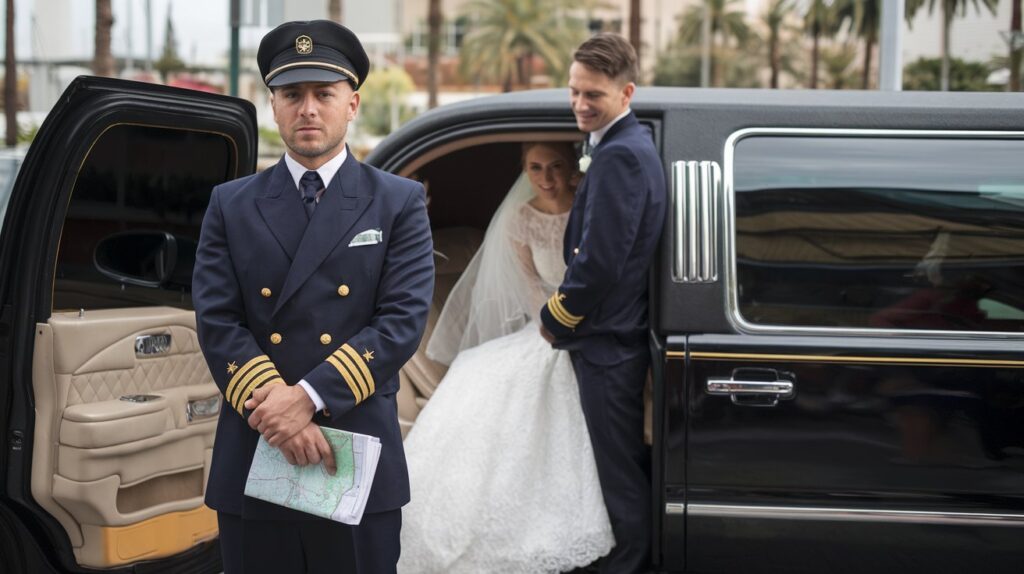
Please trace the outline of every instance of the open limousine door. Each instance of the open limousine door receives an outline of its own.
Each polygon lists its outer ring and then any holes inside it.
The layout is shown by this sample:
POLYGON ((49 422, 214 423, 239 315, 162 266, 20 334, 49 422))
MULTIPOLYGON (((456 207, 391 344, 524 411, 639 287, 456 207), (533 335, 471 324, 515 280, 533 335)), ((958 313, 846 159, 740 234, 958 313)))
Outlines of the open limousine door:
POLYGON ((220 398, 198 347, 190 290, 196 240, 213 186, 253 172, 256 158, 256 125, 253 104, 234 98, 118 80, 83 77, 75 80, 46 119, 26 157, 8 205, 0 239, 0 426, 4 488, 0 495, 0 563, 7 572, 79 571, 85 567, 132 571, 145 562, 147 571, 218 571, 216 515, 202 504, 220 398))

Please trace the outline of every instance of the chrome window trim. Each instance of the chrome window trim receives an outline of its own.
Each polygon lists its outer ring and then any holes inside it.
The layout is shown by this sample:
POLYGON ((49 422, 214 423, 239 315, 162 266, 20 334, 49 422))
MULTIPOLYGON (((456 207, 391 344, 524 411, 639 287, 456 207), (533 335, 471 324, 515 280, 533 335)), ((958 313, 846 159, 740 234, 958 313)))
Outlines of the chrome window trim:
MULTIPOLYGON (((773 519, 853 522, 876 522, 918 524, 990 526, 1024 527, 1024 514, 890 510, 870 509, 740 505, 698 504, 686 504, 686 516, 699 517, 773 519)), ((668 505, 665 512, 669 512, 668 505)))
POLYGON ((718 216, 722 184, 722 171, 718 162, 681 160, 671 163, 671 224, 672 246, 672 280, 676 283, 713 283, 718 281, 718 216))
POLYGON ((741 140, 753 136, 813 136, 867 138, 873 137, 947 139, 1024 139, 1024 132, 1018 131, 900 130, 870 129, 806 128, 763 128, 745 128, 732 133, 725 142, 723 164, 724 218, 723 233, 724 251, 726 259, 723 270, 726 302, 728 307, 727 318, 739 333, 785 335, 861 336, 920 337, 958 339, 991 339, 1024 340, 1024 333, 981 331, 964 331, 835 327, 820 327, 753 324, 741 316, 738 301, 735 232, 735 189, 734 185, 735 147, 741 140))

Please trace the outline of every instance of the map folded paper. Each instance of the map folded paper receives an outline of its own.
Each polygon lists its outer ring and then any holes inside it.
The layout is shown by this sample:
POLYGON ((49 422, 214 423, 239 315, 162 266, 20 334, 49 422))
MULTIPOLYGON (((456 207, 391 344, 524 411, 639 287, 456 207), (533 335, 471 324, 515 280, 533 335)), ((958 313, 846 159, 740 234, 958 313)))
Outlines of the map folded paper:
POLYGON ((337 468, 335 475, 330 475, 322 464, 296 466, 289 463, 278 448, 270 446, 262 436, 259 440, 247 480, 244 493, 248 496, 346 524, 358 525, 361 520, 370 491, 382 445, 377 437, 325 427, 320 428, 333 451, 337 468))

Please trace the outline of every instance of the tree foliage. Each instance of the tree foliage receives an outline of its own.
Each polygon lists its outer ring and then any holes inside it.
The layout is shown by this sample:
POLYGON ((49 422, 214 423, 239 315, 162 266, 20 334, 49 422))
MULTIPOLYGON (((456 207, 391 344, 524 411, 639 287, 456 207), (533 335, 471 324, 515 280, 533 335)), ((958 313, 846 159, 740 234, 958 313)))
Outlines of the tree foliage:
POLYGON ((475 78, 499 82, 505 91, 510 91, 514 85, 525 86, 529 83, 532 63, 535 56, 543 62, 555 85, 566 82, 573 52, 587 36, 586 22, 576 15, 572 0, 472 0, 463 9, 465 14, 470 17, 470 28, 461 47, 461 72, 465 78, 475 78))
POLYGON ((406 103, 407 98, 415 89, 414 82, 407 72, 397 67, 389 67, 370 74, 360 88, 361 100, 357 123, 361 130, 374 135, 386 135, 414 116, 414 112, 406 103))
MULTIPOLYGON (((1000 91, 1004 88, 1000 85, 988 84, 987 79, 992 71, 992 66, 981 62, 970 62, 957 58, 950 58, 949 63, 950 74, 949 78, 951 91, 1000 91)), ((905 90, 929 90, 934 91, 940 89, 942 63, 940 58, 921 58, 905 67, 903 86, 905 90)))

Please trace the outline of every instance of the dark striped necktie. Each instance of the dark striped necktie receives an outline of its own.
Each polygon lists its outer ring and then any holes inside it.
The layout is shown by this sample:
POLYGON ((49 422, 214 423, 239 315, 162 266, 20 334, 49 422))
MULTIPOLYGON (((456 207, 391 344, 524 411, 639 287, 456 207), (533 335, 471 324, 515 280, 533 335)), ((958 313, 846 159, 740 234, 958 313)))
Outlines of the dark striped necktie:
POLYGON ((323 189, 323 183, 317 171, 306 171, 300 179, 299 183, 303 204, 308 217, 311 218, 316 205, 316 199, 317 193, 323 189))

